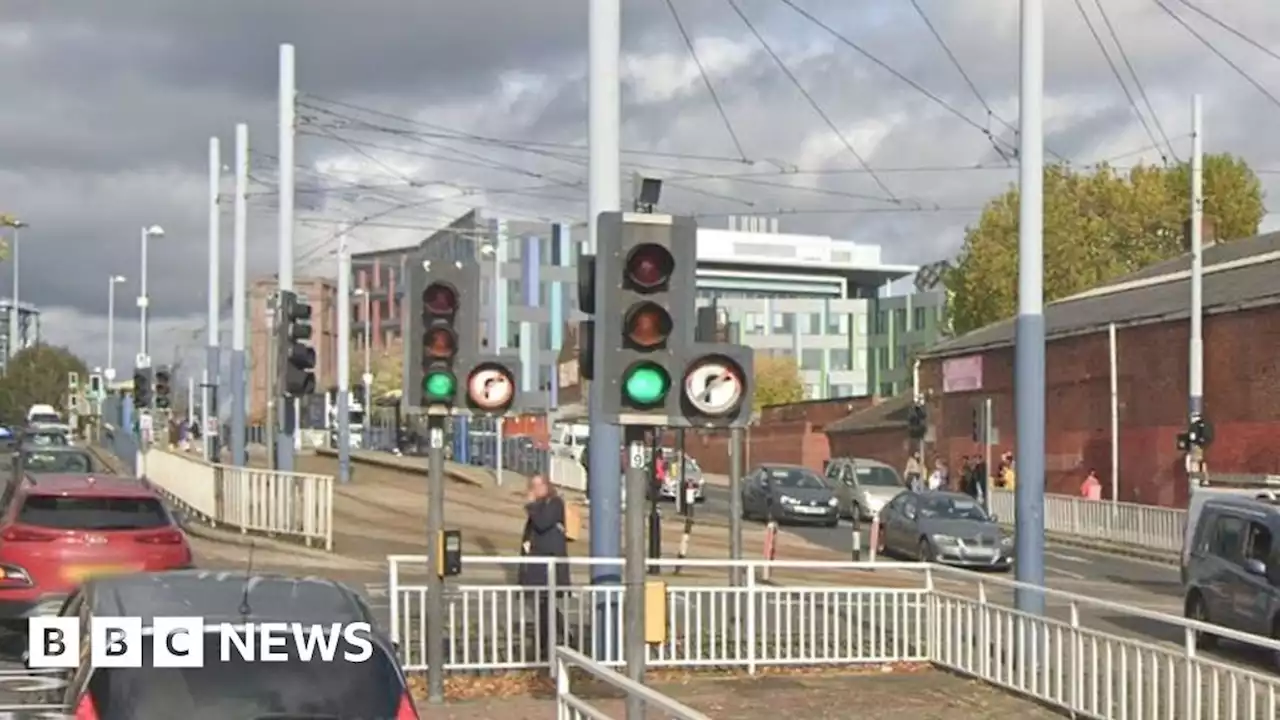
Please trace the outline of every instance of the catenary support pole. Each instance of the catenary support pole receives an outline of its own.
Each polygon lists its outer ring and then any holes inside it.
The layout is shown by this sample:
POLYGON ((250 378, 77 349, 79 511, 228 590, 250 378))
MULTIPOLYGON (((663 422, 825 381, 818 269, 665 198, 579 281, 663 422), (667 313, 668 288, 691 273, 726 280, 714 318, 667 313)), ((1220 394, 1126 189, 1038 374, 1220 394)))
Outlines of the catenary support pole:
POLYGON ((351 325, 350 316, 351 294, 350 284, 351 269, 347 234, 345 232, 339 236, 337 279, 338 291, 338 303, 337 314, 338 318, 337 403, 339 472, 338 477, 340 484, 350 482, 351 445, 350 430, 350 347, 351 325))
POLYGON ((246 307, 247 201, 248 171, 249 167, 248 124, 237 124, 235 130, 235 168, 233 236, 232 321, 232 340, 230 364, 230 379, 233 404, 230 423, 232 464, 241 467, 247 466, 246 427, 248 410, 245 353, 247 311, 246 307))
MULTIPOLYGON (((600 213, 621 210, 620 91, 621 20, 621 0, 595 0, 589 4, 588 134, 589 156, 588 179, 588 229, 590 252, 598 250, 598 222, 600 213)), ((622 550, 621 432, 617 426, 604 422, 602 416, 603 386, 593 381, 589 387, 588 403, 590 442, 588 464, 588 481, 592 506, 589 531, 590 553, 593 558, 621 557, 622 550)), ((595 626, 606 630, 595 633, 597 658, 604 659, 607 647, 617 647, 611 620, 618 615, 608 607, 608 594, 600 593, 595 626)), ((619 583, 620 567, 613 565, 597 564, 592 566, 592 584, 619 583)), ((600 360, 605 355, 606 341, 601 332, 594 337, 595 378, 605 377, 600 360)), ((597 263, 596 308, 602 307, 607 291, 599 277, 605 263, 603 259, 597 263)))
MULTIPOLYGON (((634 681, 644 684, 646 656, 644 599, 646 576, 645 532, 647 468, 644 463, 629 462, 626 472, 626 493, 627 501, 624 512, 625 552, 625 586, 624 599, 626 676, 634 681)), ((644 428, 628 426, 625 430, 629 459, 644 457, 644 428)), ((644 720, 646 706, 641 698, 628 693, 626 704, 626 719, 631 720, 644 720)))
MULTIPOLYGON (((293 263, 294 184, 296 100, 295 49, 292 44, 281 44, 279 55, 278 177, 279 181, 278 206, 278 286, 281 290, 294 290, 293 263)), ((276 445, 277 470, 292 471, 294 466, 294 404, 282 398, 276 398, 277 402, 279 425, 276 445)), ((276 388, 277 393, 283 392, 284 388, 276 388)))
MULTIPOLYGON (((1016 437, 1016 580, 1035 586, 1044 586, 1045 360, 1045 325, 1043 311, 1043 121, 1042 112, 1044 65, 1044 0, 1021 0, 1021 49, 1019 176, 1020 193, 1018 267, 1018 312, 1016 320, 1015 381, 1016 437)), ((1024 589, 1017 591, 1017 609, 1037 616, 1044 613, 1044 593, 1024 589)))
POLYGON ((202 394, 203 400, 200 416, 203 456, 212 462, 218 455, 218 438, 216 433, 208 432, 209 428, 218 421, 218 388, 220 373, 220 306, 221 302, 220 269, 221 252, 220 243, 220 205, 219 201, 222 173, 221 147, 219 138, 211 137, 209 141, 209 209, 208 223, 207 352, 206 365, 207 379, 202 394))
POLYGON ((441 535, 444 528, 444 440, 445 416, 428 416, 428 502, 427 525, 427 624, 428 702, 435 704, 442 703, 444 698, 444 628, 445 616, 443 579, 438 571, 444 549, 441 542, 441 535))
MULTIPOLYGON (((742 428, 732 428, 730 432, 729 455, 729 551, 731 561, 741 560, 743 556, 742 534, 743 530, 742 517, 743 511, 741 482, 743 473, 744 435, 742 428)), ((742 568, 734 567, 730 569, 730 581, 732 585, 742 585, 742 568)))
POLYGON ((1191 201, 1189 230, 1191 259, 1191 284, 1189 383, 1189 413, 1194 416, 1203 412, 1203 257, 1203 144, 1201 95, 1193 95, 1192 112, 1192 144, 1190 190, 1191 201))

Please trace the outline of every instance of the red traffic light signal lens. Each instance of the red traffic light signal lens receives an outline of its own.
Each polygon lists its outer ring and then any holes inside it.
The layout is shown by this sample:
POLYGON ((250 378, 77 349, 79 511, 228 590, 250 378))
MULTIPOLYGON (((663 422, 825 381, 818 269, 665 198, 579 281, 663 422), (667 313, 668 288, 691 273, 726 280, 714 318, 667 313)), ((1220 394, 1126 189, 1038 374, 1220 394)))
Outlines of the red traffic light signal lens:
POLYGON ((667 249, 657 244, 643 244, 634 248, 628 255, 626 261, 626 278, 633 287, 640 290, 655 290, 668 282, 674 271, 675 260, 667 249))
POLYGON ((635 347, 641 349, 654 349, 666 342, 673 329, 673 320, 665 309, 655 303, 647 302, 638 304, 629 309, 625 317, 625 337, 635 347))
POLYGON ((450 328, 442 327, 429 328, 424 337, 423 344, 424 355, 429 358, 440 359, 452 358, 457 353, 457 337, 450 328))
POLYGON ((431 283, 423 292, 422 296, 424 311, 436 315, 451 315, 455 313, 458 307, 458 301, 457 292, 451 286, 441 283, 431 283))

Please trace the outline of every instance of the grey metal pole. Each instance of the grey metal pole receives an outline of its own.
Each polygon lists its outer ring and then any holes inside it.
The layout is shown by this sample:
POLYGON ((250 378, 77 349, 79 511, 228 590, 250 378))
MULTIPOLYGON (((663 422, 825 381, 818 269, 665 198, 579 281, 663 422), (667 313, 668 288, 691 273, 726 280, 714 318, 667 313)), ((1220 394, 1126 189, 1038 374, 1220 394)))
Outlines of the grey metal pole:
POLYGON ((1192 112, 1191 200, 1190 224, 1191 286, 1189 381, 1189 411, 1191 415, 1199 415, 1203 409, 1203 241, 1202 230, 1204 201, 1203 194, 1203 143, 1201 95, 1193 95, 1192 112))
MULTIPOLYGON (((195 377, 188 377, 186 420, 189 426, 195 422, 195 411, 196 407, 195 396, 195 377)), ((207 378, 202 376, 202 390, 206 387, 207 378)))
POLYGON ((280 439, 276 433, 278 405, 282 404, 282 399, 277 396, 277 379, 275 361, 277 354, 277 337, 275 331, 276 294, 269 299, 267 330, 268 344, 267 360, 264 364, 266 376, 266 388, 265 439, 267 446, 267 455, 274 468, 279 469, 279 456, 277 449, 280 439))
MULTIPOLYGON (((646 552, 645 537, 647 468, 645 463, 629 461, 626 473, 626 503, 624 511, 625 555, 625 586, 624 599, 625 635, 624 642, 627 677, 639 683, 644 683, 646 657, 644 600, 646 576, 646 552)), ((628 448, 627 455, 629 459, 644 458, 644 428, 627 426, 624 430, 628 448)), ((645 705, 642 699, 629 693, 626 702, 626 719, 631 720, 643 720, 645 716, 645 705)))
POLYGON ((247 394, 245 351, 247 313, 246 306, 247 198, 249 155, 248 124, 237 124, 235 130, 235 175, 233 237, 232 308, 232 343, 230 363, 230 378, 233 406, 231 417, 231 452, 233 465, 243 467, 248 465, 246 442, 247 394))
MULTIPOLYGON (((620 92, 621 0, 595 0, 588 5, 589 25, 588 140, 589 148, 588 187, 588 233, 591 252, 598 250, 598 221, 600 213, 621 210, 620 92)), ((616 558, 622 555, 622 494, 619 452, 622 438, 619 428, 602 420, 603 383, 591 382, 588 391, 588 404, 590 443, 588 462, 588 480, 591 503, 589 536, 590 554, 593 558, 616 558)), ((607 606, 608 600, 603 597, 597 608, 596 627, 604 630, 597 633, 597 658, 604 659, 607 647, 617 647, 609 619, 616 616, 607 606)), ((591 571, 593 584, 617 583, 621 579, 619 566, 594 564, 591 571)), ((595 377, 605 377, 600 361, 605 356, 606 340, 598 331, 594 337, 595 377)), ((605 263, 597 262, 596 307, 603 307, 607 290, 599 277, 605 263)))
POLYGON ((428 676, 428 702, 435 704, 442 703, 444 698, 444 614, 443 579, 437 571, 440 565, 440 556, 444 550, 441 543, 441 534, 444 529, 444 440, 445 416, 428 416, 428 423, 428 502, 427 525, 427 601, 426 624, 428 676))
POLYGON ((350 396, 350 345, 349 340, 351 333, 350 308, 351 301, 350 284, 351 269, 347 236, 345 232, 339 236, 337 280, 338 292, 337 320, 338 326, 337 390, 338 440, 339 469, 338 478, 340 483, 350 482, 350 464, 351 460, 349 404, 350 396))
POLYGON ((212 461, 217 455, 217 434, 209 432, 211 418, 217 423, 217 393, 221 362, 219 345, 220 323, 220 231, 220 208, 219 201, 222 173, 220 138, 211 137, 209 141, 209 205, 208 228, 207 349, 206 369, 207 375, 202 393, 205 400, 202 404, 200 417, 204 458, 212 461))
POLYGON ((107 345, 107 364, 105 373, 109 382, 114 382, 116 376, 114 362, 115 301, 115 289, 122 276, 113 275, 109 277, 108 302, 107 345))
POLYGON ((148 289, 148 247, 149 229, 145 226, 141 229, 140 240, 140 266, 139 295, 137 301, 139 309, 140 337, 139 351, 142 356, 148 356, 148 308, 149 304, 148 289))
POLYGON ((978 480, 982 483, 981 490, 985 509, 989 512, 991 507, 990 495, 991 491, 990 481, 992 454, 992 438, 994 426, 993 409, 993 399, 989 397, 984 400, 984 425, 983 429, 984 471, 983 476, 978 480))
MULTIPOLYGON (((743 556, 742 492, 741 486, 743 470, 743 445, 744 433, 742 428, 732 428, 730 432, 729 501, 729 552, 731 561, 741 560, 743 556)), ((741 568, 733 567, 730 571, 731 585, 742 585, 742 575, 741 568)))
MULTIPOLYGON (((1016 320, 1015 382, 1017 483, 1016 488, 1016 579, 1022 583, 1044 586, 1045 382, 1045 325, 1043 313, 1043 156, 1044 0, 1021 0, 1020 174, 1018 312, 1016 320)), ((1019 589, 1016 600, 1020 611, 1038 615, 1044 612, 1044 593, 1019 589)))
MULTIPOLYGON (((278 285, 281 290, 294 290, 293 261, 294 186, 296 99, 295 48, 290 44, 281 44, 279 51, 279 76, 278 163, 279 167, 278 224, 278 285)), ((282 471, 292 471, 294 466, 294 422, 293 404, 278 397, 279 431, 276 446, 277 468, 282 471)))
POLYGON ((364 352, 362 377, 363 395, 363 408, 365 415, 363 431, 361 435, 361 445, 363 449, 371 448, 372 426, 372 408, 373 404, 371 383, 373 379, 371 369, 371 341, 372 325, 370 321, 371 315, 371 301, 370 294, 367 289, 363 293, 363 304, 365 324, 364 331, 364 352))
POLYGON ((20 307, 19 292, 20 272, 19 249, 21 228, 25 223, 15 222, 12 226, 12 245, 11 249, 12 261, 12 282, 13 286, 11 310, 9 314, 9 330, 8 357, 13 357, 19 350, 21 332, 20 327, 20 307))

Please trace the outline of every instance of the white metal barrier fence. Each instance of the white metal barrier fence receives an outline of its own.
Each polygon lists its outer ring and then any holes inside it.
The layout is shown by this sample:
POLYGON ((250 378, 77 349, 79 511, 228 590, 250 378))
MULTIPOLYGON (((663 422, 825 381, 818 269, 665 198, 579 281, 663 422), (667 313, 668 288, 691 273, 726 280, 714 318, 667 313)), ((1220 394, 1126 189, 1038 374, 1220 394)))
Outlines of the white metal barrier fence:
MULTIPOLYGON (((1031 588, 1006 579, 920 563, 758 562, 684 559, 684 576, 667 586, 667 641, 647 648, 652 667, 736 667, 753 674, 759 667, 931 662, 1086 717, 1134 720, 1236 720, 1276 716, 1280 708, 1280 678, 1242 663, 1239 654, 1209 655, 1200 650, 1197 634, 1205 631, 1248 647, 1254 656, 1280 654, 1280 642, 1159 613, 1059 591, 1031 588), (1026 615, 1014 607, 1013 593, 1019 588, 1044 594, 1045 615, 1026 615), (739 587, 695 574, 711 572, 727 579, 730 567, 742 567, 746 583, 739 587), (767 584, 759 579, 766 564, 780 584, 794 574, 800 585, 767 584), (1162 630, 1122 629, 1142 623, 1162 630)), ((552 644, 593 657, 600 667, 621 667, 622 589, 617 586, 528 587, 513 583, 451 586, 446 611, 445 659, 447 671, 509 670, 550 666, 552 644)), ((407 670, 425 669, 426 585, 405 577, 426 568, 423 556, 389 556, 391 628, 407 670)), ((464 568, 511 570, 539 559, 467 556, 464 568)), ((576 557, 567 561, 581 574, 600 561, 576 557)))
POLYGON ((646 708, 659 710, 663 717, 675 720, 711 720, 710 717, 671 698, 632 680, 592 660, 588 656, 566 647, 556 647, 554 660, 556 667, 558 720, 609 720, 609 716, 573 692, 571 670, 577 670, 622 692, 631 697, 637 697, 644 701, 646 708))
MULTIPOLYGON (((1073 496, 1046 494, 1044 504, 1045 530, 1049 532, 1173 552, 1181 551, 1186 510, 1131 503, 1090 500, 1073 496)), ((1007 525, 1013 525, 1016 509, 1015 492, 1007 490, 993 489, 991 493, 991 510, 1007 525)))
POLYGON ((289 537, 332 550, 333 478, 329 476, 212 464, 193 456, 152 449, 144 457, 145 474, 149 481, 179 507, 213 525, 224 525, 246 532, 258 532, 289 537))

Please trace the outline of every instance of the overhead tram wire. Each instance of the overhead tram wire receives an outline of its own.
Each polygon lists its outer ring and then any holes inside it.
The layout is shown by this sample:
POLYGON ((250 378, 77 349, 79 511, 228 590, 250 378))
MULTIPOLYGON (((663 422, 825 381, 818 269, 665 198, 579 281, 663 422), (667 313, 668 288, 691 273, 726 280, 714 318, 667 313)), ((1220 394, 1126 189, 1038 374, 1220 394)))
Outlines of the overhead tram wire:
POLYGON ((1275 60, 1280 60, 1280 55, 1263 44, 1247 35, 1240 30, 1188 0, 1176 0, 1181 4, 1212 23, 1275 60))
POLYGON ((684 26, 673 0, 665 0, 666 5, 670 12, 677 28, 691 57, 697 68, 710 97, 735 147, 743 162, 749 162, 739 138, 728 116, 725 108, 695 48, 693 41, 684 26))
POLYGON ((1164 0, 1151 0, 1166 14, 1239 75, 1248 82, 1274 105, 1280 108, 1280 100, 1269 90, 1240 66, 1228 57, 1210 41, 1189 24, 1186 20, 1173 11, 1164 0))
POLYGON ((1178 162, 1178 156, 1150 100, 1145 88, 1106 11, 1102 0, 1094 0, 1095 5, 1118 52, 1131 77, 1141 99, 1150 116, 1155 128, 1168 150, 1167 156, 1161 149, 1162 161, 1167 165, 1170 157, 1178 162))
POLYGON ((806 100, 814 111, 824 122, 888 198, 895 203, 901 203, 901 199, 895 194, 873 170, 847 137, 816 101, 739 6, 736 0, 726 0, 726 2, 740 19, 783 73, 806 100))
MULTIPOLYGON (((1017 145, 997 137, 989 129, 973 119, 950 103, 912 79, 805 9, 796 4, 793 0, 778 0, 796 13, 827 33, 837 41, 856 52, 883 70, 910 87, 938 106, 995 142, 999 142, 1007 148, 1007 152, 1017 156, 1017 145)), ((1045 151, 1065 164, 1070 160, 1046 146, 1045 151)))
MULTIPOLYGON (((994 119, 1013 132, 1016 138, 1019 133, 1018 129, 998 115, 989 104, 959 60, 920 4, 918 0, 910 0, 911 5, 940 46, 987 114, 988 119, 994 119)), ((987 136, 994 150, 1011 165, 1010 158, 1005 149, 1000 146, 993 137, 987 136)))
POLYGON ((1096 28, 1080 0, 1073 0, 1074 5, 1102 55, 1125 96, 1139 123, 1153 144, 1158 146, 1160 142, 1137 102, 1096 28))

